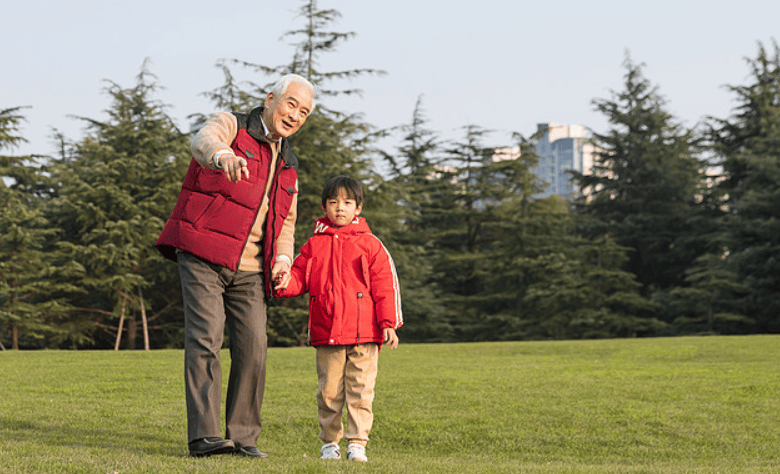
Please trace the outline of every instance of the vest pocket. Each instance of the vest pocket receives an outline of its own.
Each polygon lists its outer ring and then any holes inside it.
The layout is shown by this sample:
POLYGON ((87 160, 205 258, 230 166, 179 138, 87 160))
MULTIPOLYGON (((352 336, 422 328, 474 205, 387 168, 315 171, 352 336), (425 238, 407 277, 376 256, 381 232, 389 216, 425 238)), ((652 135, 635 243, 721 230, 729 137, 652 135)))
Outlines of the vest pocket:
POLYGON ((194 218, 192 222, 194 228, 199 229, 208 224, 212 216, 216 215, 223 206, 226 200, 224 196, 218 195, 212 197, 196 194, 192 194, 191 199, 193 205, 189 207, 192 209, 202 209, 201 214, 190 216, 194 218))
POLYGON ((222 195, 209 196, 193 193, 190 206, 191 211, 202 210, 200 214, 192 214, 193 219, 192 224, 194 229, 201 231, 209 231, 225 235, 242 242, 246 239, 250 229, 249 225, 243 226, 238 223, 250 224, 254 218, 254 214, 252 210, 231 201, 222 195))
POLYGON ((286 218, 291 207, 293 198, 297 192, 295 189, 295 174, 283 169, 280 173, 277 185, 276 195, 275 197, 279 214, 282 218, 286 218))

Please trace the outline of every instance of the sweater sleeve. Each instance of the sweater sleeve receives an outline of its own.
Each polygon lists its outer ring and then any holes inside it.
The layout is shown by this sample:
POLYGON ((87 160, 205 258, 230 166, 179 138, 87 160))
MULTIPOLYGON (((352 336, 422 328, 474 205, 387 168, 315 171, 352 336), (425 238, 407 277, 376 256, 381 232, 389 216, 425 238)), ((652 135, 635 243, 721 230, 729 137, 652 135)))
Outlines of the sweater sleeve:
POLYGON ((291 268, 291 278, 286 288, 281 290, 274 290, 274 297, 292 297, 301 295, 308 292, 308 288, 307 273, 311 256, 311 247, 307 241, 301 250, 301 254, 296 257, 291 268))
POLYGON ((237 126, 237 119, 235 115, 227 112, 219 112, 212 115, 200 130, 191 138, 191 151, 194 159, 202 166, 211 169, 216 169, 213 159, 214 153, 223 151, 233 153, 230 146, 235 139, 238 131, 237 126))
POLYGON ((396 329, 400 328, 403 324, 400 294, 400 288, 394 263, 390 254, 384 245, 378 238, 374 237, 378 243, 376 252, 371 260, 369 268, 371 283, 371 293, 374 301, 378 323, 381 329, 391 328, 396 329))

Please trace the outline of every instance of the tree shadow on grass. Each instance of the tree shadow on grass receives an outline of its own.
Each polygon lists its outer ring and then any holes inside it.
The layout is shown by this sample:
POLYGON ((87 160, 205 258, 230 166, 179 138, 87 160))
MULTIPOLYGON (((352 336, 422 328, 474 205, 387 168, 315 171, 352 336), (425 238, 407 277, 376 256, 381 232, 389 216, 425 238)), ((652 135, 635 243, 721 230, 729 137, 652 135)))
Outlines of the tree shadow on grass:
POLYGON ((164 434, 144 432, 140 426, 137 431, 130 431, 112 428, 110 419, 105 420, 106 426, 102 428, 95 428, 71 426, 55 423, 40 422, 6 416, 0 416, 0 423, 5 441, 11 445, 21 445, 29 443, 43 449, 47 446, 54 447, 64 447, 78 449, 102 449, 128 451, 140 454, 182 457, 187 455, 186 444, 178 433, 164 434))

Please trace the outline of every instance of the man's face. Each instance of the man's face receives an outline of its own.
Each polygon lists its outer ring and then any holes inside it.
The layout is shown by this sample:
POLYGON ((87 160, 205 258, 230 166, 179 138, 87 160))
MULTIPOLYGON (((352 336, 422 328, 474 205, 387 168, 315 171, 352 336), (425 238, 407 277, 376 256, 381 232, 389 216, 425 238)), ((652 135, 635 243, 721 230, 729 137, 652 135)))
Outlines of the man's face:
POLYGON ((265 102, 266 112, 265 118, 269 133, 276 138, 286 138, 296 133, 305 122, 312 108, 312 96, 306 88, 296 83, 289 84, 285 93, 280 97, 276 97, 273 93, 269 93, 265 102))

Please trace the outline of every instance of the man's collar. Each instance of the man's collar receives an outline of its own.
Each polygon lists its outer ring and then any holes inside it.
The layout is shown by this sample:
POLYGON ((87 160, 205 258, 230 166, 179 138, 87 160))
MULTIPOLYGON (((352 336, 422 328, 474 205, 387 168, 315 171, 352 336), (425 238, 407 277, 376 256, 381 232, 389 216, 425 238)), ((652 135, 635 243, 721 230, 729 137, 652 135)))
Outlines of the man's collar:
POLYGON ((268 128, 264 120, 263 114, 260 115, 260 116, 263 127, 264 138, 269 142, 272 143, 275 141, 277 145, 281 142, 282 137, 280 137, 275 140, 272 138, 271 133, 268 132, 268 128))

